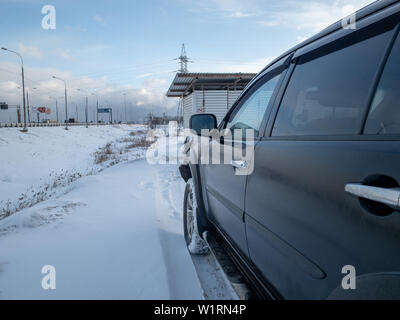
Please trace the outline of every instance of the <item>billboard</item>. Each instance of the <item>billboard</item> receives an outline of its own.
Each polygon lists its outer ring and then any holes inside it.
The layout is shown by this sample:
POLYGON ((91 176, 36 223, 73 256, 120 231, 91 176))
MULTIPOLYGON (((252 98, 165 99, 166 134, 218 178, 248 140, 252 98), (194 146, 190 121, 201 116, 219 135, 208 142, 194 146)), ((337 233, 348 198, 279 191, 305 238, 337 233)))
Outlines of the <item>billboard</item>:
POLYGON ((102 109, 98 109, 98 113, 111 113, 111 108, 100 108, 102 109))
POLYGON ((51 110, 50 108, 42 107, 38 107, 36 108, 37 112, 41 113, 50 114, 51 114, 51 110))

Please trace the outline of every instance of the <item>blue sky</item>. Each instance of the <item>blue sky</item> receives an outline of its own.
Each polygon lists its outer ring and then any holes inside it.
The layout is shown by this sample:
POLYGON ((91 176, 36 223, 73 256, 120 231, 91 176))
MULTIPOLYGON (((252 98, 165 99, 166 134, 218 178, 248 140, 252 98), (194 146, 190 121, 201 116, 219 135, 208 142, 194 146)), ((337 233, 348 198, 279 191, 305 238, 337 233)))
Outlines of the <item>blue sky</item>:
MULTIPOLYGON (((189 66, 189 71, 208 72, 257 72, 270 60, 307 37, 319 31, 338 19, 371 2, 367 0, 306 1, 232 0, 204 0, 200 1, 166 0, 137 1, 133 0, 99 0, 95 1, 57 0, 53 1, 25 0, 2 0, 0 4, 0 45, 20 52, 25 57, 27 88, 37 87, 32 96, 36 104, 50 103, 48 97, 62 95, 62 84, 50 78, 53 73, 67 79, 72 100, 82 101, 77 88, 91 91, 96 89, 102 104, 121 104, 122 94, 126 92, 130 108, 175 107, 175 101, 168 100, 163 96, 179 65, 172 58, 179 57, 181 43, 186 43, 188 56, 195 62, 189 66), (41 21, 44 16, 41 12, 42 7, 49 4, 56 8, 56 30, 42 30, 41 21)), ((18 103, 20 86, 18 60, 11 54, 0 51, 0 99, 18 103)))

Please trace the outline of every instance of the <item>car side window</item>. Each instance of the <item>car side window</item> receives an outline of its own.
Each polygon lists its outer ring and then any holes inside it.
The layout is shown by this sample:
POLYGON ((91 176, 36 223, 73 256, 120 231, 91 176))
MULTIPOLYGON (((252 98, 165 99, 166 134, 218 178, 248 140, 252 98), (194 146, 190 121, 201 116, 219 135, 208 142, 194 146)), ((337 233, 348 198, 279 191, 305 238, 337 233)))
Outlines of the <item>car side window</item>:
POLYGON ((258 136, 259 130, 264 116, 268 106, 271 98, 276 88, 282 73, 276 74, 264 83, 249 96, 241 106, 238 111, 231 115, 231 119, 227 123, 226 128, 231 130, 232 135, 235 129, 244 129, 242 130, 250 129, 254 130, 254 136, 258 136))
POLYGON ((328 135, 337 135, 358 134, 360 129, 368 102, 368 95, 372 86, 378 67, 384 56, 386 47, 393 33, 389 30, 376 35, 356 35, 351 38, 344 38, 326 46, 301 56, 298 61, 281 103, 273 128, 272 136, 328 135))
POLYGON ((400 134, 400 37, 398 36, 388 59, 374 97, 367 119, 364 131, 364 134, 379 135, 396 134, 400 134))

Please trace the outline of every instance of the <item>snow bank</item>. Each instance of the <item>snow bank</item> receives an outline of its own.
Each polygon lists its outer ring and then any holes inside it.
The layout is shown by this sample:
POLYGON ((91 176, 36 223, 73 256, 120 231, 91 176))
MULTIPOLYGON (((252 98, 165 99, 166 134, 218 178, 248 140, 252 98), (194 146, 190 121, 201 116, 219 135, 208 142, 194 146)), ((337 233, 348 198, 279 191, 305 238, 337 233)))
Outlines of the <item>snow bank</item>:
MULTIPOLYGON (((29 128, 29 133, 23 133, 15 128, 0 129, 0 216, 6 212, 11 213, 23 208, 28 207, 51 196, 56 188, 61 192, 63 188, 68 188, 71 182, 85 175, 92 174, 99 171, 105 166, 109 166, 110 162, 94 164, 94 153, 110 142, 114 149, 117 141, 124 146, 123 138, 128 136, 133 131, 145 130, 144 126, 115 125, 111 126, 72 127, 67 131, 62 127, 47 127, 29 128)), ((132 153, 135 159, 144 155, 144 151, 131 150, 131 156, 121 155, 115 162, 132 159, 132 153)))
MULTIPOLYGON (((0 299, 213 299, 235 299, 234 291, 224 282, 225 278, 211 255, 193 257, 194 267, 184 241, 182 224, 183 200, 185 185, 179 174, 177 165, 149 165, 146 160, 126 162, 94 175, 88 175, 68 185, 70 189, 28 208, 23 209, 0 222, 0 299), (40 272, 45 265, 52 265, 57 271, 57 290, 44 290, 40 284, 44 275, 40 272)), ((24 171, 33 183, 55 168, 73 170, 73 165, 79 165, 81 172, 87 167, 106 167, 144 153, 143 149, 131 148, 132 140, 145 135, 138 132, 144 128, 120 127, 91 133, 91 138, 85 138, 86 131, 81 131, 79 147, 69 140, 70 133, 60 132, 58 142, 65 140, 70 149, 65 150, 74 153, 74 157, 63 158, 68 153, 49 143, 38 144, 38 158, 44 158, 49 149, 60 152, 56 155, 50 154, 52 161, 48 166, 40 166, 33 160, 41 171, 28 170, 24 171), (113 139, 109 147, 112 151, 108 159, 97 166, 91 153, 106 151, 108 142, 113 139)), ((159 147, 161 154, 169 158, 182 147, 183 137, 176 139, 160 138, 152 148, 159 147)), ((17 175, 22 186, 26 186, 26 178, 17 175)), ((57 143, 57 139, 53 137, 51 143, 57 143)), ((6 172, 2 166, 1 175, 6 172)), ((18 131, 11 136, 19 136, 18 131)))

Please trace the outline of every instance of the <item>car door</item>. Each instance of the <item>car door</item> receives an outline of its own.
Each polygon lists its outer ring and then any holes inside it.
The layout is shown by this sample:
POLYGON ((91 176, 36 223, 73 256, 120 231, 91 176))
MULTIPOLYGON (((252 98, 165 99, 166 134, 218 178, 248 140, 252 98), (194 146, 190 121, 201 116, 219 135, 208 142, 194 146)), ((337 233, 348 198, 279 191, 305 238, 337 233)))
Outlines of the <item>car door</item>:
POLYGON ((244 204, 246 181, 246 176, 238 172, 242 165, 246 167, 250 164, 242 159, 235 159, 233 155, 236 149, 253 151, 255 142, 258 138, 259 132, 266 114, 270 111, 269 106, 281 78, 284 61, 283 59, 267 72, 246 92, 222 123, 221 128, 232 134, 225 135, 222 139, 210 140, 210 154, 215 154, 211 158, 215 160, 210 163, 202 166, 205 178, 207 198, 212 221, 243 256, 247 257, 248 253, 244 222, 244 204), (254 137, 247 136, 247 140, 240 136, 234 134, 237 129, 247 129, 253 131, 254 137))
POLYGON ((397 188, 400 182, 399 105, 400 44, 397 39, 382 78, 389 74, 391 85, 379 85, 363 135, 362 130, 365 118, 395 36, 395 23, 391 20, 356 30, 352 34, 320 47, 296 53, 292 66, 293 72, 281 100, 276 116, 271 116, 265 135, 257 145, 255 151, 254 172, 248 179, 246 198, 246 227, 250 256, 256 268, 286 299, 315 299, 326 298, 336 288, 340 288, 344 275, 342 271, 345 266, 353 267, 357 275, 400 271, 400 214, 386 205, 349 194, 348 185, 360 184, 384 188, 397 188))

